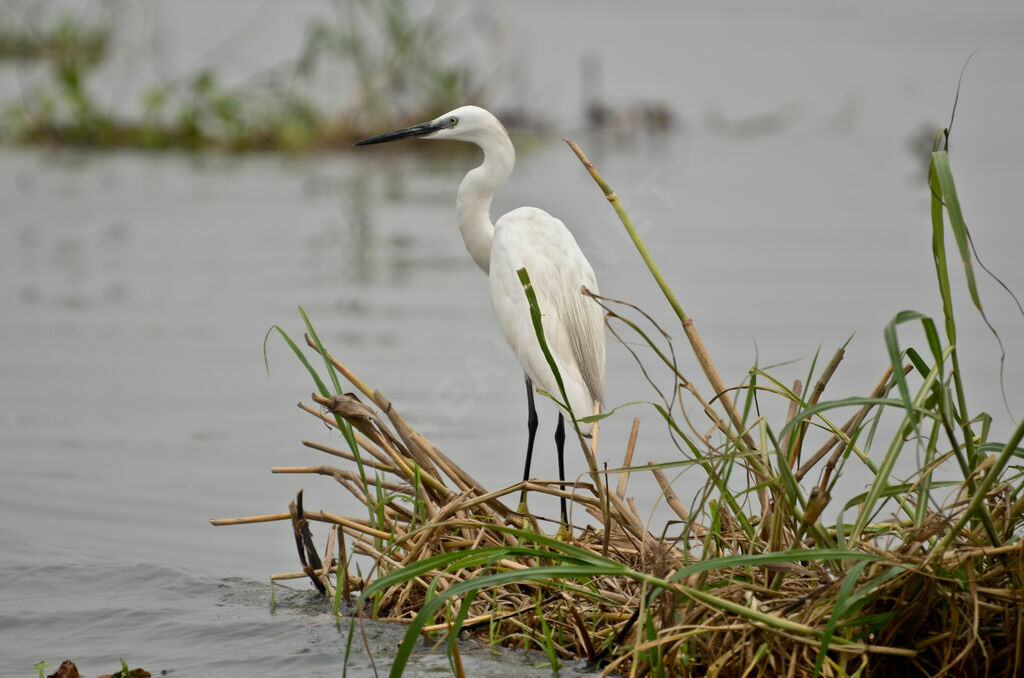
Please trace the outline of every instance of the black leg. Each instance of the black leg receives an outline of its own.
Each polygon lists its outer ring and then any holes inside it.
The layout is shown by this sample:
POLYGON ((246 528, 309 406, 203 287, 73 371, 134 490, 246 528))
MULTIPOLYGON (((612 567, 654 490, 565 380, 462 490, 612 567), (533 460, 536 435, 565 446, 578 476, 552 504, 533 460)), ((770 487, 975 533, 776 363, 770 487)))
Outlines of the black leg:
MULTIPOLYGON (((559 476, 560 483, 564 483, 560 486, 564 491, 565 472, 564 457, 565 428, 563 414, 559 412, 558 422, 555 435, 559 476)), ((567 527, 567 518, 566 501, 564 497, 560 497, 561 513, 561 519, 563 527, 567 527)))
MULTIPOLYGON (((529 479, 535 437, 538 426, 538 417, 535 407, 533 387, 531 379, 527 375, 526 380, 526 386, 528 405, 528 442, 525 466, 523 476, 524 481, 529 479)), ((524 488, 521 494, 521 504, 525 502, 526 498, 526 492, 524 488)))

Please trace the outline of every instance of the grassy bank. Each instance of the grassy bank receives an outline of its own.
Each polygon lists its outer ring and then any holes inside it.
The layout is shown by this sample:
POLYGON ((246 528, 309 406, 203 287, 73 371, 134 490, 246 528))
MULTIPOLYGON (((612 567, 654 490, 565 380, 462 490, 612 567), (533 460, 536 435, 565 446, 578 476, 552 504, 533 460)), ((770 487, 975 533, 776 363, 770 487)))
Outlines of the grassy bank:
MULTIPOLYGON (((459 634, 471 634, 498 645, 536 650, 554 666, 580 656, 609 673, 649 676, 871 676, 1017 675, 1024 669, 1022 613, 1024 498, 1020 469, 1024 421, 1004 440, 990 440, 992 418, 967 407, 951 289, 962 278, 977 312, 983 313, 966 226, 941 133, 930 160, 932 251, 943 313, 937 320, 915 311, 900 312, 883 330, 891 364, 879 366, 878 385, 869 393, 837 398, 826 396, 831 375, 842 365, 842 347, 827 361, 814 360, 804 380, 786 384, 756 365, 744 383, 726 388, 692 320, 667 284, 614 193, 577 147, 573 147, 615 209, 673 310, 711 390, 680 372, 667 333, 635 307, 602 297, 610 329, 630 346, 647 347, 645 371, 662 370, 674 383, 651 408, 651 425, 667 425, 680 452, 675 460, 656 465, 633 465, 636 426, 627 450, 598 453, 600 422, 592 439, 578 437, 591 474, 564 489, 546 480, 487 489, 409 426, 392 403, 326 351, 307 318, 306 349, 277 328, 316 381, 313 403, 300 405, 314 418, 340 430, 348 446, 339 449, 304 440, 332 458, 334 465, 274 468, 276 472, 331 475, 367 508, 364 515, 349 517, 303 508, 300 496, 287 513, 214 521, 219 525, 271 520, 292 520, 303 571, 281 577, 308 577, 333 598, 339 615, 357 592, 356 614, 409 624, 390 673, 400 675, 422 636, 446 644, 454 673, 460 676, 459 634), (630 476, 652 474, 675 518, 662 525, 647 524, 629 493, 630 476), (524 484, 530 496, 567 497, 572 524, 565 535, 551 536, 559 522, 511 510, 524 484), (868 475, 866 490, 837 507, 831 498, 844 477, 868 475), (682 470, 703 480, 695 496, 679 496, 672 485, 682 470), (328 546, 321 556, 312 544, 309 520, 330 525, 328 546), (908 323, 923 328, 922 346, 901 344, 899 330, 908 323), (899 478, 893 471, 905 456, 914 455, 916 472, 899 478), (600 469, 595 460, 622 455, 620 468, 600 469), (711 428, 687 415, 703 411, 711 428), (778 421, 760 413, 787 411, 778 421)), ((528 283, 523 286, 536 311, 535 328, 543 346, 543 330, 528 283)), ((349 642, 358 642, 358 621, 349 624, 349 642)))

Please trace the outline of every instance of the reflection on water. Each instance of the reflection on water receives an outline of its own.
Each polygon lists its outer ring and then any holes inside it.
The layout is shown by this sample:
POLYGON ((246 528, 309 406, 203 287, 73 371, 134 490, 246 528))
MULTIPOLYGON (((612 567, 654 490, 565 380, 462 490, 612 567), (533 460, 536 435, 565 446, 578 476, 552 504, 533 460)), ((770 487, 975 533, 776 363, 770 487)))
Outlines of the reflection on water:
MULTIPOLYGON (((328 479, 270 476, 268 466, 322 464, 320 456, 297 445, 300 439, 339 440, 293 407, 312 387, 287 347, 271 336, 266 376, 262 340, 274 322, 299 337, 301 303, 334 353, 392 400, 407 419, 489 487, 515 481, 525 443, 520 370, 497 336, 485 280, 464 251, 452 214, 457 184, 476 156, 444 152, 424 141, 387 154, 284 158, 117 154, 62 154, 5 149, 0 156, 0 378, 0 504, 7 532, 0 532, 0 576, 22 584, 4 587, 4 638, 21 623, 50 634, 17 636, 25 661, 65 654, 106 661, 121 654, 146 667, 178 666, 194 655, 231 676, 231 647, 255 661, 275 662, 316 635, 328 638, 309 657, 312 675, 339 651, 329 620, 284 623, 258 607, 210 609, 223 576, 262 577, 295 568, 290 529, 282 524, 213 529, 207 518, 279 511, 301 486, 308 504, 341 513, 356 510, 328 479), (182 628, 172 619, 219 612, 224 634, 238 634, 237 645, 200 645, 212 617, 182 628), (127 578, 135 599, 106 606, 110 581, 127 578), (158 580, 178 581, 175 603, 146 588, 158 580), (31 574, 29 564, 69 562, 72 569, 31 574), (82 618, 111 620, 79 638, 82 618), (74 567, 81 560, 98 563, 99 574, 74 567)), ((726 383, 741 381, 752 364, 796 363, 779 370, 782 380, 803 379, 816 349, 828 355, 855 333, 826 396, 868 393, 887 365, 880 329, 905 307, 938 314, 930 257, 927 192, 906 141, 923 121, 945 119, 962 59, 979 44, 960 101, 951 158, 975 243, 986 262, 1013 290, 1024 290, 1015 193, 1024 180, 1015 114, 1024 106, 1020 9, 1009 5, 985 14, 957 9, 953 34, 942 13, 895 10, 884 24, 849 14, 689 13, 675 5, 636 11, 608 3, 582 14, 534 3, 509 9, 532 94, 521 101, 549 111, 554 130, 577 139, 616 189, 687 311, 693 315, 726 383), (575 87, 580 55, 600 43, 609 99, 638 100, 654 92, 689 124, 663 135, 625 137, 585 131, 575 87), (703 120, 716 107, 727 121, 755 119, 791 100, 807 104, 771 134, 717 136, 703 120)), ((676 336, 684 375, 700 374, 657 291, 596 188, 556 135, 523 142, 514 178, 495 198, 494 214, 522 205, 540 206, 567 222, 596 268, 603 293, 639 303, 676 336)), ((1006 430, 992 338, 959 292, 961 354, 972 402, 1006 430)), ((638 460, 665 461, 678 455, 650 409, 630 408, 601 425, 602 457, 617 466, 634 416, 642 416, 638 460)), ((1024 408, 1024 369, 1014 347, 1024 345, 1024 329, 1012 301, 982 277, 982 297, 1010 352, 1006 376, 1011 407, 1024 408)), ((611 344, 608 369, 609 405, 652 397, 626 351, 611 344)), ((539 445, 536 474, 554 476, 553 451, 539 445)), ((655 495, 635 473, 631 490, 648 511, 655 495)), ((198 2, 181 10, 182 26, 204 15, 198 2)), ((541 408, 542 441, 555 423, 552 408, 541 408)), ((765 401, 767 416, 782 417, 785 406, 765 401)), ((693 495, 687 476, 675 488, 682 498, 693 495)), ((583 471, 583 460, 571 459, 569 476, 583 471)))

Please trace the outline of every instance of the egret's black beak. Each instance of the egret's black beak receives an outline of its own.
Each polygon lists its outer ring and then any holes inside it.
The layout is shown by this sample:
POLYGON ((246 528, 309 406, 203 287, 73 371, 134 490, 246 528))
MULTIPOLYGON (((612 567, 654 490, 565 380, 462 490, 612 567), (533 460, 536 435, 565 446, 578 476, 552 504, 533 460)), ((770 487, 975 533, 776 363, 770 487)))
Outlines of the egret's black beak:
POLYGON ((388 142, 409 137, 424 136, 434 133, 448 126, 442 122, 431 121, 364 139, 355 143, 355 145, 367 145, 388 142))

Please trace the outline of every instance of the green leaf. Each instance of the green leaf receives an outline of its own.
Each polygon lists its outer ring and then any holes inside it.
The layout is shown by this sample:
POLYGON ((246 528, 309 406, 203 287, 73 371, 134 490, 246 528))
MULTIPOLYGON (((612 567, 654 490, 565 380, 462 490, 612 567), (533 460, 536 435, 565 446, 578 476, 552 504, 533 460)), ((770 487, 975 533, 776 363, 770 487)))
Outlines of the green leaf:
POLYGON ((977 309, 983 312, 982 306, 975 279, 970 250, 968 233, 952 174, 947 151, 933 151, 932 158, 932 166, 934 174, 940 189, 940 196, 949 217, 950 225, 964 268, 966 281, 972 301, 977 309))
POLYGON ((849 597, 861 574, 869 562, 861 561, 854 564, 847 573, 833 607, 832 613, 822 634, 812 678, 817 678, 821 670, 837 624, 846 612, 846 606, 849 597))
MULTIPOLYGON (((478 592, 474 590, 469 592, 464 598, 456 617, 452 624, 453 630, 461 627, 469 613, 470 607, 478 592)), ((449 634, 447 641, 447 653, 449 660, 449 664, 454 675, 458 675, 454 660, 458 633, 453 632, 449 634)))
POLYGON ((537 615, 541 625, 545 641, 544 646, 545 651, 548 655, 550 666, 553 672, 557 672, 560 667, 555 649, 551 631, 544 614, 541 603, 539 591, 535 602, 537 615))
POLYGON ((313 379, 319 393, 325 397, 329 397, 327 389, 319 375, 309 362, 304 353, 285 331, 279 325, 273 325, 268 330, 265 336, 263 351, 264 353, 265 367, 269 376, 269 365, 268 344, 270 335, 276 330, 292 350, 295 355, 307 370, 313 379))
POLYGON ((916 428, 918 421, 918 413, 914 408, 909 389, 904 372, 896 329, 898 325, 915 320, 921 320, 928 338, 929 346, 933 345, 931 334, 935 334, 935 344, 932 351, 939 356, 935 365, 941 370, 941 351, 938 347, 933 321, 928 316, 916 311, 906 310, 898 313, 886 326, 884 330, 884 339, 895 379, 907 414, 916 428))
POLYGON ((545 358, 555 378, 562 401, 554 400, 569 413, 571 419, 576 419, 568 401, 562 377, 546 341, 542 320, 542 316, 536 295, 526 268, 519 268, 517 273, 530 307, 531 318, 535 333, 545 358))
POLYGON ((872 562, 882 560, 881 556, 845 549, 797 549, 759 554, 743 554, 703 560, 681 568, 667 578, 669 582, 681 581, 694 574, 715 570, 739 567, 759 567, 776 563, 792 563, 804 561, 820 562, 834 560, 861 560, 872 562))
MULTIPOLYGON (((343 392, 337 372, 329 358, 327 352, 316 331, 303 308, 299 305, 299 311, 307 330, 317 347, 334 388, 334 393, 339 395, 343 392)), ((368 489, 365 471, 361 457, 361 453, 351 429, 351 425, 339 415, 335 415, 335 419, 348 445, 351 452, 356 459, 357 465, 364 491, 368 489)), ((321 389, 321 394, 325 397, 330 397, 330 394, 321 389)))
MULTIPOLYGON (((328 398, 332 396, 326 385, 301 349, 279 325, 274 325, 266 332, 263 348, 265 367, 269 375, 269 365, 268 344, 271 334, 276 330, 311 376, 316 386, 317 390, 323 397, 328 398)), ((364 466, 361 459, 361 454, 350 425, 339 415, 335 414, 334 419, 356 461, 364 493, 368 499, 371 497, 364 466)), ((308 332, 320 348, 320 354, 325 363, 335 389, 338 394, 342 392, 336 372, 327 356, 326 352, 305 312, 300 305, 299 310, 308 332)), ((370 511, 371 520, 374 512, 370 511)))

